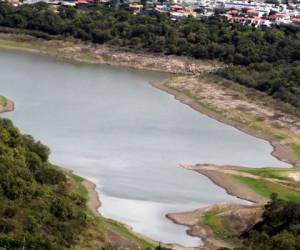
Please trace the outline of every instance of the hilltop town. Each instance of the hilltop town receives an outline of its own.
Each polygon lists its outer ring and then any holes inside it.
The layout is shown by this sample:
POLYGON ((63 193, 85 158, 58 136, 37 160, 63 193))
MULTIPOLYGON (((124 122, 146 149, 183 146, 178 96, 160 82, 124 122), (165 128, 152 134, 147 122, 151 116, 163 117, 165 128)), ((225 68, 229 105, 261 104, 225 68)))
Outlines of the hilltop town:
POLYGON ((175 0, 169 1, 159 0, 101 0, 9 0, 7 1, 15 6, 26 4, 33 4, 39 2, 45 2, 56 8, 60 6, 69 7, 75 7, 79 9, 84 9, 93 5, 122 5, 131 10, 138 15, 149 16, 161 13, 167 13, 171 19, 175 21, 189 17, 200 18, 213 16, 217 16, 222 20, 226 22, 235 23, 256 27, 267 28, 277 25, 289 25, 300 26, 300 0, 259 0, 255 1, 239 0, 241 1, 233 0, 175 0))

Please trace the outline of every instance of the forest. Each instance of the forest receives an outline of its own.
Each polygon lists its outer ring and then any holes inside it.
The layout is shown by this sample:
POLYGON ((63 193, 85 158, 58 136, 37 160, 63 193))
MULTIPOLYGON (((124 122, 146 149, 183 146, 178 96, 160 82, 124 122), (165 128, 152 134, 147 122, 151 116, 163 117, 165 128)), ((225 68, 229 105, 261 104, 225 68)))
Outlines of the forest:
POLYGON ((73 245, 81 231, 85 229, 87 221, 85 210, 86 202, 83 198, 69 191, 68 185, 65 175, 54 167, 48 161, 49 149, 39 142, 37 142, 30 136, 21 134, 18 129, 13 126, 12 122, 6 119, 0 119, 0 216, 0 249, 43 249, 66 249, 73 245))
POLYGON ((119 8, 99 6, 92 6, 84 10, 78 10, 72 7, 59 7, 57 12, 52 7, 42 3, 14 7, 1 1, 0 6, 0 26, 32 31, 30 34, 47 39, 54 37, 67 38, 74 38, 99 44, 109 44, 110 46, 125 47, 133 50, 164 54, 182 55, 199 59, 209 59, 221 61, 228 65, 217 73, 222 76, 246 86, 263 92, 277 99, 290 104, 300 109, 300 30, 293 26, 277 27, 264 30, 242 25, 225 23, 221 21, 216 17, 197 19, 191 17, 178 21, 172 21, 167 14, 154 14, 149 16, 135 15, 125 8, 119 8))

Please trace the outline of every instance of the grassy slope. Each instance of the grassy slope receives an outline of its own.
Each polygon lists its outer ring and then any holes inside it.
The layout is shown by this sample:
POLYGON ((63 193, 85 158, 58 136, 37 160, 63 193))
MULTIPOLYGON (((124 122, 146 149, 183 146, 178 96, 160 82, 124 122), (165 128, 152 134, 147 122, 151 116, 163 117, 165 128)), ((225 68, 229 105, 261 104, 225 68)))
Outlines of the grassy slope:
POLYGON ((291 173, 295 172, 299 172, 299 170, 292 168, 294 169, 278 168, 239 168, 238 170, 241 172, 243 172, 258 176, 263 177, 270 178, 274 178, 280 180, 290 180, 290 178, 288 178, 288 174, 291 173))
POLYGON ((291 143, 290 146, 297 158, 298 159, 300 160, 300 145, 296 143, 291 143))
POLYGON ((5 107, 7 106, 7 99, 5 97, 0 95, 0 106, 5 107))
POLYGON ((217 215, 221 212, 221 211, 217 209, 213 209, 203 214, 201 220, 204 224, 209 226, 217 237, 223 238, 227 238, 228 237, 233 233, 231 229, 226 226, 226 223, 224 223, 224 218, 223 218, 217 215))
POLYGON ((288 187, 277 182, 275 182, 263 179, 254 179, 246 177, 236 176, 233 177, 240 183, 248 187, 258 194, 264 197, 269 199, 270 198, 272 193, 277 193, 279 198, 286 201, 300 201, 300 192, 295 190, 295 189, 288 187))

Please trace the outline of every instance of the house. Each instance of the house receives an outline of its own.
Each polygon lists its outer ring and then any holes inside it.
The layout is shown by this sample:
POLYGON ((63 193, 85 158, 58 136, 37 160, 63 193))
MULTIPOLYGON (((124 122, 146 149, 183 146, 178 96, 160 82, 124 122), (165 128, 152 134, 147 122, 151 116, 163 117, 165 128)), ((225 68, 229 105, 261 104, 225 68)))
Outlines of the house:
POLYGON ((129 9, 133 11, 135 13, 139 13, 144 7, 142 4, 136 3, 130 3, 129 5, 129 9))

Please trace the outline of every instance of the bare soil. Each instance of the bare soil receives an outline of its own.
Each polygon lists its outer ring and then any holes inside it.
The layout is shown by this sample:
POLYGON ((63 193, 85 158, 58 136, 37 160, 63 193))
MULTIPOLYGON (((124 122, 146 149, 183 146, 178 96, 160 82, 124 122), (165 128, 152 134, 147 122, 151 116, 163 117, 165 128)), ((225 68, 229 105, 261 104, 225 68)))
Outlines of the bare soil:
POLYGON ((5 33, 0 33, 0 39, 9 41, 8 43, 0 43, 0 47, 18 49, 34 53, 45 54, 58 58, 75 62, 98 64, 103 64, 133 68, 138 69, 164 72, 188 75, 198 75, 205 72, 212 72, 221 67, 225 67, 220 63, 215 61, 203 60, 197 60, 183 56, 165 55, 150 53, 143 51, 133 51, 126 48, 114 47, 106 45, 98 45, 75 40, 47 40, 39 39, 26 35, 21 35, 5 33), (15 46, 10 41, 20 42, 19 47, 15 46))

